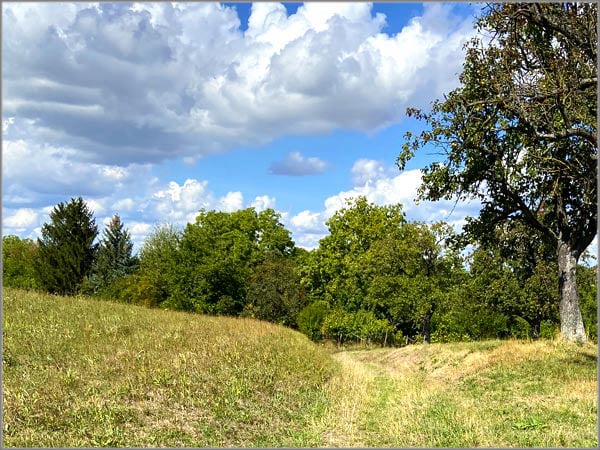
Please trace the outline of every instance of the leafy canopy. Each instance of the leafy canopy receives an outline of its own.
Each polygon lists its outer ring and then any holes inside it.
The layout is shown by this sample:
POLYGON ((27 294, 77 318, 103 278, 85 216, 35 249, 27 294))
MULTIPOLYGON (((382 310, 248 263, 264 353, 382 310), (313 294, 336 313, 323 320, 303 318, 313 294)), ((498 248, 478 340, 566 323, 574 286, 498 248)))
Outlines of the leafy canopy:
POLYGON ((567 242, 578 258, 596 234, 597 210, 597 31, 597 5, 592 3, 564 4, 507 4, 491 4, 476 24, 481 35, 467 45, 463 72, 460 76, 461 86, 448 94, 443 101, 435 100, 429 114, 409 107, 407 114, 428 122, 429 129, 416 136, 409 133, 397 162, 401 170, 417 149, 432 144, 444 153, 446 161, 433 163, 425 169, 420 197, 431 200, 454 197, 479 199, 483 206, 478 218, 471 219, 465 229, 467 234, 491 241, 496 224, 522 222, 553 242, 567 242))

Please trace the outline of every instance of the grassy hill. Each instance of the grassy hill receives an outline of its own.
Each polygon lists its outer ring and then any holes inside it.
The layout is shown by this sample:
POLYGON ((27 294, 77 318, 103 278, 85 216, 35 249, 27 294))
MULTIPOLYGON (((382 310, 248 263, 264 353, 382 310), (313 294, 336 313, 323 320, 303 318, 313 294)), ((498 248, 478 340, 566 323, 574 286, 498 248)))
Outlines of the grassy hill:
POLYGON ((401 348, 341 351, 316 345, 297 332, 263 322, 245 319, 214 317, 149 309, 82 298, 65 298, 7 289, 3 291, 3 446, 129 446, 275 446, 457 446, 597 446, 597 420, 596 347, 546 341, 532 342, 500 341, 419 346, 401 348))
POLYGON ((234 318, 220 318, 146 308, 79 298, 58 297, 5 289, 3 293, 3 446, 68 446, 299 446, 316 444, 306 433, 308 422, 321 413, 326 403, 325 385, 336 367, 329 354, 300 333, 265 322, 234 318))

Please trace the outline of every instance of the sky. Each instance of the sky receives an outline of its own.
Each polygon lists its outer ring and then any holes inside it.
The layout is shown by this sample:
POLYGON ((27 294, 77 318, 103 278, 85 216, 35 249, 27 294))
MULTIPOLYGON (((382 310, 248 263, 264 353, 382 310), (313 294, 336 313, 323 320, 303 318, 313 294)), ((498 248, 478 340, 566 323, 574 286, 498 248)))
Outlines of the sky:
POLYGON ((409 220, 448 221, 459 230, 467 215, 478 215, 478 203, 414 202, 420 182, 420 169, 437 158, 434 150, 422 149, 402 173, 395 165, 406 131, 419 132, 423 124, 405 116, 406 107, 428 108, 432 101, 456 87, 464 56, 463 46, 474 34, 473 24, 482 4, 448 3, 99 3, 2 3, 2 60, 2 214, 3 235, 37 238, 54 205, 81 195, 93 211, 100 229, 118 212, 138 250, 154 226, 167 223, 182 227, 194 220, 200 208, 233 211, 248 207, 276 209, 297 245, 312 250, 327 233, 325 222, 351 198, 363 195, 378 205, 401 203, 409 220))

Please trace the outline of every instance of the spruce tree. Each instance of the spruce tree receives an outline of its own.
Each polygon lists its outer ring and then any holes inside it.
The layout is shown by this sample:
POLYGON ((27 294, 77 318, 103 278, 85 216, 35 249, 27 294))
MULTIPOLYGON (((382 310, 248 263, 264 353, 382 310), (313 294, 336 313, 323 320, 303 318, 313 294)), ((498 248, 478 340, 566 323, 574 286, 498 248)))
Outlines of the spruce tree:
POLYGON ((95 260, 98 245, 93 242, 98 235, 98 231, 93 214, 81 197, 73 198, 67 203, 59 203, 50 214, 51 222, 43 225, 41 232, 42 238, 38 238, 39 256, 36 266, 36 273, 42 287, 51 293, 62 294, 73 294, 79 291, 84 280, 89 273, 95 260))
POLYGON ((100 243, 97 259, 90 278, 90 283, 94 291, 97 292, 110 286, 116 280, 132 273, 136 268, 138 264, 137 258, 132 255, 133 245, 129 232, 125 229, 118 214, 115 214, 103 231, 103 237, 100 243))

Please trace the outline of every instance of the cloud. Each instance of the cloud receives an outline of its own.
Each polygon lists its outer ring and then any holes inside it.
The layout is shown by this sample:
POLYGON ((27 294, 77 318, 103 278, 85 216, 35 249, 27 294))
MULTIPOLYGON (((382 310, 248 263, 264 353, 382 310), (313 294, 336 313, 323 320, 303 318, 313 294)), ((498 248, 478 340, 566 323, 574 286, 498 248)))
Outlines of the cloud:
POLYGON ((353 165, 351 171, 353 176, 352 181, 355 186, 360 186, 386 176, 387 172, 382 162, 374 160, 364 159, 358 159, 353 165))
POLYGON ((322 232, 326 229, 321 219, 321 213, 313 213, 308 210, 304 210, 291 218, 291 224, 297 231, 306 232, 314 231, 322 232))
POLYGON ((112 209, 118 210, 121 211, 130 211, 134 210, 136 204, 134 200, 131 198, 123 198, 125 199, 120 199, 116 201, 116 202, 112 204, 112 209))
POLYGON ((295 242, 300 246, 308 249, 317 248, 319 240, 326 236, 328 232, 325 222, 341 209, 347 207, 347 200, 365 196, 369 202, 379 205, 394 205, 400 203, 407 219, 411 221, 421 221, 429 223, 440 221, 444 221, 451 225, 458 233, 466 223, 465 216, 477 216, 481 206, 478 202, 464 203, 457 203, 451 200, 443 200, 436 202, 424 201, 416 202, 417 192, 422 182, 420 169, 410 170, 400 173, 392 167, 385 167, 379 162, 360 158, 353 166, 352 173, 357 177, 356 184, 352 189, 340 192, 325 199, 322 210, 318 211, 305 210, 292 217, 286 225, 291 229, 295 242))
POLYGON ((276 201, 275 197, 270 197, 266 195, 258 196, 251 202, 249 206, 254 207, 258 212, 263 211, 270 208, 274 210, 276 201))
MULTIPOLYGON (((3 4, 3 206, 9 223, 26 225, 26 232, 37 234, 52 205, 81 194, 102 216, 120 212, 125 223, 135 223, 140 232, 149 224, 169 222, 181 225, 194 220, 200 207, 231 210, 245 206, 241 192, 215 195, 204 180, 151 181, 153 166, 166 160, 181 159, 190 165, 207 155, 245 146, 262 145, 286 135, 312 135, 344 130, 375 131, 403 120, 405 106, 426 107, 429 101, 455 86, 463 57, 462 45, 473 33, 473 18, 459 19, 450 5, 426 4, 422 16, 413 18, 404 28, 393 33, 385 32, 386 20, 367 3, 306 3, 292 15, 279 3, 253 3, 247 31, 240 30, 240 20, 234 8, 215 3, 12 3, 3 4), (27 222, 25 213, 12 217, 20 209, 33 211, 39 218, 27 222)), ((366 192, 379 202, 396 200, 395 188, 409 189, 367 160, 352 173, 356 188, 338 195, 366 192)), ((273 164, 275 169, 291 174, 322 173, 326 168, 325 161, 296 152, 273 164)), ((249 203, 258 209, 274 206, 274 197, 258 196, 249 203)), ((297 239, 311 246, 320 232, 304 229, 297 239)), ((340 202, 331 198, 318 218, 322 222, 340 202)), ((411 184, 410 176, 401 182, 411 184)))
POLYGON ((3 7, 4 116, 15 118, 14 137, 49 143, 55 147, 78 149, 72 157, 100 164, 126 166, 133 163, 158 162, 179 157, 191 161, 204 155, 244 145, 262 145, 286 134, 313 134, 345 129, 367 131, 379 129, 401 121, 406 106, 426 106, 429 101, 457 84, 463 53, 462 44, 473 34, 471 18, 459 19, 449 5, 424 5, 424 15, 414 18, 397 34, 385 34, 385 16, 373 13, 369 3, 306 3, 290 16, 283 5, 276 3, 253 3, 247 31, 242 32, 235 8, 213 3, 115 3, 52 5, 10 2, 3 7), (17 122, 29 121, 29 129, 18 130, 17 122))
POLYGON ((225 212, 233 212, 242 209, 243 203, 243 196, 241 192, 237 191, 238 192, 230 192, 220 199, 219 203, 220 205, 220 209, 225 212))
POLYGON ((385 177, 376 179, 373 183, 368 183, 362 186, 356 186, 350 190, 341 192, 325 200, 325 214, 328 219, 338 210, 346 206, 346 200, 352 198, 356 198, 360 196, 365 196, 369 201, 379 205, 387 205, 401 203, 405 212, 414 208, 414 203, 413 201, 417 194, 417 190, 421 183, 421 173, 419 169, 406 171, 394 177, 385 177))
POLYGON ((4 194, 3 203, 10 206, 43 206, 67 200, 73 196, 103 197, 118 192, 123 192, 139 183, 138 179, 148 174, 150 170, 150 165, 131 164, 124 166, 114 166, 83 161, 77 158, 77 151, 73 149, 48 145, 39 145, 19 138, 18 140, 4 140, 2 147, 4 194))
POLYGON ((277 175, 302 176, 322 173, 327 169, 328 165, 325 161, 315 157, 305 157, 299 152, 291 152, 283 160, 272 163, 270 167, 270 173, 277 175))
POLYGON ((5 216, 3 220, 3 226, 9 228, 26 229, 38 224, 38 215, 33 209, 27 208, 21 208, 13 212, 5 211, 5 216))

